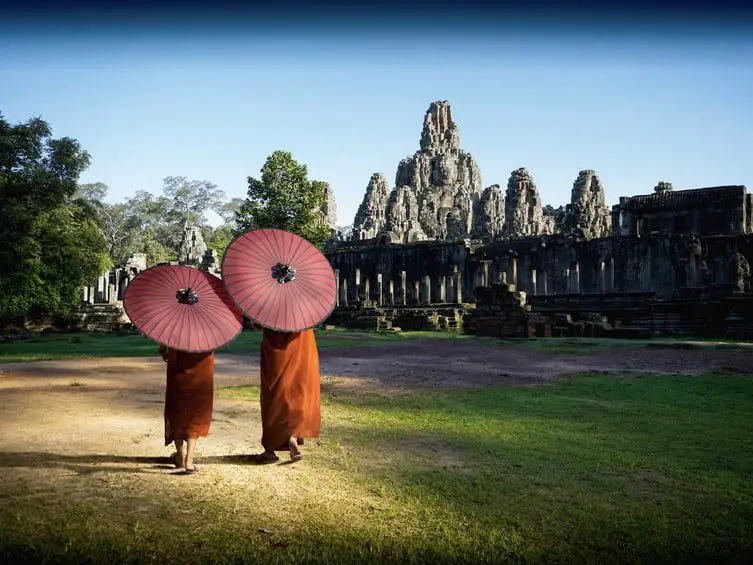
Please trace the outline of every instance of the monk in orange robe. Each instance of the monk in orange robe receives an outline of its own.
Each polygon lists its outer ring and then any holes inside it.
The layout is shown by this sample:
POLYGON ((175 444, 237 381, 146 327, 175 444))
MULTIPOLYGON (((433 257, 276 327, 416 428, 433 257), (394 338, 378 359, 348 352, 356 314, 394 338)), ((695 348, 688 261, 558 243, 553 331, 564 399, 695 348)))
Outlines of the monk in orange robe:
POLYGON ((261 351, 261 377, 260 396, 264 452, 256 457, 263 463, 279 461, 275 451, 290 451, 291 460, 295 462, 303 458, 299 446, 303 444, 303 438, 319 438, 321 417, 320 406, 320 369, 318 352, 313 329, 292 333, 284 333, 264 329, 261 351))
POLYGON ((208 436, 213 412, 214 380, 214 352, 194 353, 172 349, 161 344, 159 350, 160 354, 167 363, 167 380, 164 419, 165 419, 165 446, 174 443, 176 451, 171 458, 176 468, 184 468, 186 473, 194 473, 199 470, 193 461, 198 438, 208 436), (187 449, 184 454, 184 441, 187 449))

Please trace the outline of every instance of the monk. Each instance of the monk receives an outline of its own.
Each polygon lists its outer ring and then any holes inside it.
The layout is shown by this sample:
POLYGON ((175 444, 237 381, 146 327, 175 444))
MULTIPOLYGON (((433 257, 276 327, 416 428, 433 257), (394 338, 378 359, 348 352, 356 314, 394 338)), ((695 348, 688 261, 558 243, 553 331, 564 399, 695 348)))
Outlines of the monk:
POLYGON ((214 375, 214 352, 193 353, 172 349, 161 344, 159 351, 167 365, 167 380, 165 406, 165 446, 174 443, 176 451, 170 458, 176 468, 183 468, 187 474, 197 473, 198 468, 194 463, 194 455, 198 439, 208 435, 213 413, 214 375), (184 442, 187 446, 184 453, 184 442))
POLYGON ((295 333, 284 333, 264 329, 261 351, 261 377, 260 396, 264 452, 256 457, 263 463, 279 461, 276 451, 289 451, 291 461, 296 462, 302 458, 300 447, 304 442, 304 438, 319 438, 321 416, 320 409, 320 370, 318 353, 313 328, 295 333))

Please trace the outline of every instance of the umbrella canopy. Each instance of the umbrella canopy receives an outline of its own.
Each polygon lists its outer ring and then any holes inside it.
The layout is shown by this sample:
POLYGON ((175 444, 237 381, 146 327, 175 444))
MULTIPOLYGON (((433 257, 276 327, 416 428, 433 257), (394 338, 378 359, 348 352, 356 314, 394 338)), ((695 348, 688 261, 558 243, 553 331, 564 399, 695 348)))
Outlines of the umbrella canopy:
POLYGON ((297 332, 317 325, 329 317, 336 304, 336 288, 334 272, 325 256, 308 241, 287 231, 276 229, 257 229, 240 235, 226 249, 222 265, 223 281, 235 303, 255 322, 267 328, 282 332, 297 332))
POLYGON ((232 302, 220 278, 192 267, 173 265, 159 265, 141 272, 129 283, 124 295, 124 307, 132 323, 148 337, 171 348, 191 352, 204 352, 214 350, 235 338, 242 331, 242 314, 232 302))

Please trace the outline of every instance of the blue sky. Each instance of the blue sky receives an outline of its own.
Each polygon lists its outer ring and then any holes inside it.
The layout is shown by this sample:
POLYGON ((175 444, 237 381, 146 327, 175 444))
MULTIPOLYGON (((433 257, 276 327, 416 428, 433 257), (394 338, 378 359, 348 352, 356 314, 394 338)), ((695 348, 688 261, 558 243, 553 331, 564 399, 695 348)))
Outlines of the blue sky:
POLYGON ((672 182, 677 189, 726 184, 753 184, 753 43, 736 35, 656 37, 581 33, 579 40, 561 35, 499 34, 503 39, 469 30, 424 33, 407 40, 407 34, 375 30, 367 36, 217 35, 182 37, 153 34, 10 35, 0 40, 0 110, 11 123, 39 115, 50 122, 56 136, 76 137, 94 158, 81 182, 101 181, 112 187, 108 200, 119 202, 141 188, 159 194, 162 177, 179 176, 214 182, 231 197, 245 195, 247 175, 257 176, 268 154, 283 148, 308 167, 310 178, 331 182, 338 202, 339 224, 350 224, 372 173, 381 171, 392 184, 398 162, 417 151, 423 118, 430 101, 449 100, 460 129, 461 146, 475 156, 485 185, 505 185, 512 170, 523 165, 532 173, 545 204, 567 204, 573 182, 580 169, 595 169, 602 179, 610 206, 622 195, 649 193, 660 179, 672 182))

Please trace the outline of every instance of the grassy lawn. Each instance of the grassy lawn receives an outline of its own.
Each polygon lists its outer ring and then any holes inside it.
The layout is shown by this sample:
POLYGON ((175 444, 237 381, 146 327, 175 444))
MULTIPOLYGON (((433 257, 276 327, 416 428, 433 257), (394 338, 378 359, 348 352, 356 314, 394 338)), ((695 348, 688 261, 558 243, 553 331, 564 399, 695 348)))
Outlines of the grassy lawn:
MULTIPOLYGON (((596 338, 553 338, 509 339, 481 338, 462 333, 422 331, 400 332, 361 332, 342 329, 317 330, 317 343, 320 348, 402 343, 408 340, 431 339, 470 340, 498 347, 508 344, 523 345, 537 352, 554 355, 565 354, 575 354, 592 350, 645 347, 650 349, 657 347, 753 350, 753 344, 728 343, 723 341, 666 339, 638 340, 596 338)), ((101 332, 70 334, 41 334, 31 339, 8 343, 0 343, 0 364, 7 363, 79 358, 155 356, 156 346, 154 342, 139 334, 125 335, 101 332)), ((258 354, 262 333, 257 331, 243 331, 233 342, 217 351, 238 354, 258 354)))
MULTIPOLYGON (((20 480, 0 485, 0 561, 8 562, 21 557, 38 564, 50 559, 81 563, 136 562, 224 563, 343 562, 448 563, 539 562, 562 563, 743 563, 753 556, 753 452, 750 439, 753 426, 753 380, 737 375, 719 374, 691 377, 645 375, 579 376, 549 386, 525 389, 507 387, 387 396, 344 388, 329 379, 323 383, 323 426, 321 440, 306 444, 306 459, 301 464, 257 467, 223 460, 175 488, 176 478, 101 470, 59 475, 58 481, 41 484, 20 480)), ((258 389, 250 386, 221 389, 220 396, 258 407, 258 389)))
MULTIPOLYGON (((94 332, 70 334, 43 334, 27 340, 0 344, 0 364, 7 363, 79 358, 156 356, 157 345, 151 340, 139 334, 129 335, 118 335, 114 333, 94 332)), ((337 329, 333 330, 317 330, 317 342, 319 347, 371 345, 376 344, 402 343, 409 339, 464 339, 468 336, 443 332, 376 333, 372 332, 356 332, 337 329)), ((244 331, 232 342, 218 351, 237 354, 258 354, 262 333, 257 331, 244 331)))

